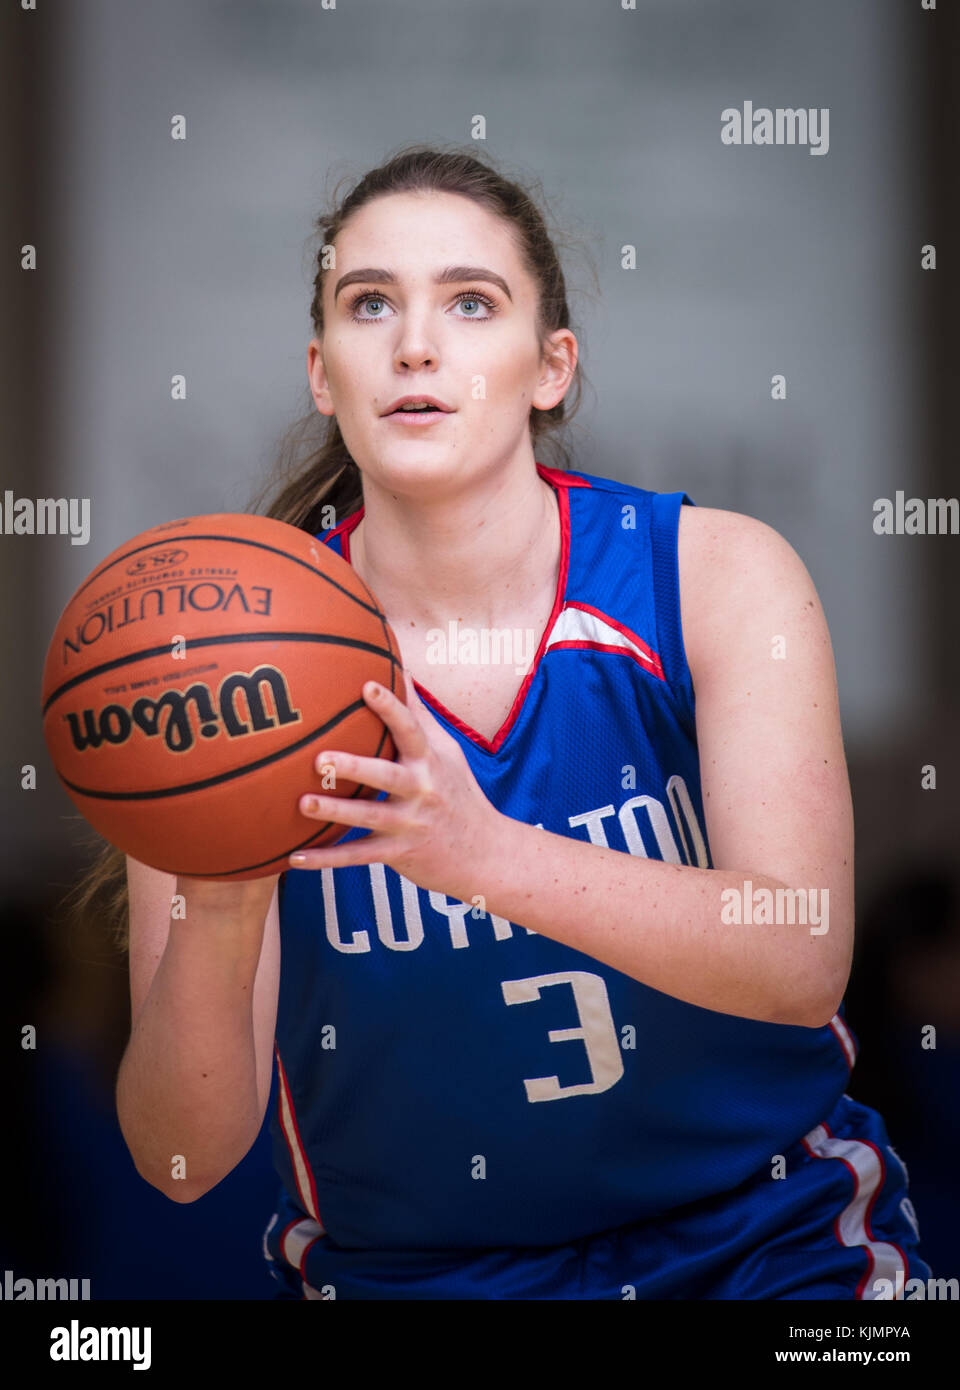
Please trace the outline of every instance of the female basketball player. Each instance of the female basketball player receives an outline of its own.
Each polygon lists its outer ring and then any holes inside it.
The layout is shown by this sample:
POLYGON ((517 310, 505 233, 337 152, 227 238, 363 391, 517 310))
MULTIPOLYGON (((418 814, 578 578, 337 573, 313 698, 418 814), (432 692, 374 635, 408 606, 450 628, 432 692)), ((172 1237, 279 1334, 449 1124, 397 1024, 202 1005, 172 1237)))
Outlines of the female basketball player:
POLYGON ((282 1297, 313 1298, 902 1298, 907 1280, 925 1277, 905 1175, 879 1115, 845 1095, 856 1046, 841 1014, 853 936, 853 829, 830 641, 813 583, 790 545, 763 523, 585 472, 546 467, 535 453, 580 374, 561 269, 540 215, 528 195, 470 155, 412 148, 367 175, 321 227, 308 371, 312 399, 330 431, 324 446, 286 487, 269 512, 311 531, 349 560, 383 605, 404 657, 403 698, 369 684, 362 693, 394 734, 397 762, 318 751, 329 791, 300 803, 304 817, 351 827, 339 844, 296 855, 281 878, 238 884, 178 880, 128 860, 133 1033, 117 1082, 121 1125, 141 1173, 176 1200, 194 1200, 234 1167, 258 1135, 276 1065, 277 1104, 271 1118, 281 1190, 263 1244, 282 1297), (336 797, 336 776, 377 788, 376 801, 336 797), (186 921, 169 920, 173 891, 187 898, 186 921), (186 1180, 171 1178, 171 1153, 185 1156, 186 1180))

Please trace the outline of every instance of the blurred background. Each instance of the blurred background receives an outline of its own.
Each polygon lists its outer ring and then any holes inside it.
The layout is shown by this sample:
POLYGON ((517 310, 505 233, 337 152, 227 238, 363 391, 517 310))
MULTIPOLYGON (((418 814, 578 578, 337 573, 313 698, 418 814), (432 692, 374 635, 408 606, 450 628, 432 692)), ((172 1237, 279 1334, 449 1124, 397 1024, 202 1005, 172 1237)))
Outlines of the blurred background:
POLYGON ((4 488, 14 496, 90 498, 90 543, 75 547, 66 536, 0 535, 0 628, 3 660, 2 911, 6 956, 0 982, 9 1137, 0 1273, 91 1278, 93 1298, 267 1298, 274 1292, 259 1245, 276 1193, 266 1130, 236 1172, 198 1204, 174 1205, 137 1176, 116 1123, 112 1088, 130 1027, 127 965, 103 933, 67 930, 58 904, 90 859, 89 836, 55 777, 42 739, 39 692, 46 645, 69 595, 97 563, 130 535, 175 516, 243 508, 271 469, 280 435, 304 408, 311 274, 304 250, 332 177, 363 172, 409 141, 469 142, 475 115, 486 116, 486 139, 474 143, 514 177, 541 181, 559 232, 588 387, 568 437, 576 468, 760 517, 788 537, 811 571, 831 626, 857 822, 858 944, 846 1015, 862 1048, 848 1093, 880 1110, 909 1173, 924 1254, 937 1277, 960 1277, 960 914, 958 538, 874 534, 877 498, 957 496, 957 270, 956 5, 927 10, 912 0, 640 0, 629 10, 615 0, 357 0, 328 10, 317 0, 43 0, 35 12, 4 6, 0 64, 5 314, 0 321, 4 488), (720 112, 749 100, 756 106, 829 108, 829 149, 723 146, 720 112), (37 1025, 37 1051, 20 1051, 20 1029, 37 1025), (183 372, 188 398, 171 401, 170 376, 183 372), (37 246, 37 270, 20 270, 22 246, 37 246), (186 117, 187 141, 170 139, 172 116, 186 117), (773 374, 786 375, 786 400, 770 399, 773 374), (621 269, 622 246, 636 246, 636 270, 621 269), (26 764, 37 767, 36 790, 20 786, 26 764), (925 245, 936 246, 936 270, 920 266, 925 245), (924 1026, 936 1027, 936 1048, 921 1046, 924 1026))

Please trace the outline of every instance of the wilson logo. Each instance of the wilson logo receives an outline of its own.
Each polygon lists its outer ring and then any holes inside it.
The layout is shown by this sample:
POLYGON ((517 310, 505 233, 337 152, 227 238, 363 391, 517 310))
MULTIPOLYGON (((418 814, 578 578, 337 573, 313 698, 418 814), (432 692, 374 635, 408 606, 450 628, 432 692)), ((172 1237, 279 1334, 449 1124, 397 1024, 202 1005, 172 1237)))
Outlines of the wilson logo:
POLYGON ((301 721, 301 711, 292 708, 284 675, 273 666, 263 665, 249 673, 233 672, 222 680, 215 696, 205 682, 196 681, 183 692, 171 689, 156 699, 140 697, 130 707, 115 702, 96 711, 91 709, 66 714, 74 748, 80 752, 106 744, 123 745, 138 731, 148 737, 162 737, 167 748, 174 753, 188 752, 196 742, 194 728, 198 726, 200 737, 207 739, 217 737, 223 729, 231 739, 301 721), (263 686, 269 687, 272 698, 272 713, 265 707, 263 686), (241 691, 246 709, 238 709, 237 696, 241 691))

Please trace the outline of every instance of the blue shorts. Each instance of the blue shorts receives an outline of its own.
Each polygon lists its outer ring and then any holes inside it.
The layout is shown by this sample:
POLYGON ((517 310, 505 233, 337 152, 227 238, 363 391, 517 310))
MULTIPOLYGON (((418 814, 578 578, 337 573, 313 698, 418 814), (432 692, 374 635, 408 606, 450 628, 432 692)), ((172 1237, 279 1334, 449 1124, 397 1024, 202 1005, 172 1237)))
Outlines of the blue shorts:
POLYGON ((557 1247, 402 1252, 341 1248, 302 1210, 279 1229, 276 1217, 264 1235, 264 1250, 278 1286, 275 1297, 303 1299, 652 1299, 656 1300, 903 1299, 906 1281, 933 1277, 918 1251, 918 1228, 908 1193, 907 1171, 892 1148, 880 1114, 844 1095, 829 1116, 762 1172, 735 1189, 643 1221, 557 1247))

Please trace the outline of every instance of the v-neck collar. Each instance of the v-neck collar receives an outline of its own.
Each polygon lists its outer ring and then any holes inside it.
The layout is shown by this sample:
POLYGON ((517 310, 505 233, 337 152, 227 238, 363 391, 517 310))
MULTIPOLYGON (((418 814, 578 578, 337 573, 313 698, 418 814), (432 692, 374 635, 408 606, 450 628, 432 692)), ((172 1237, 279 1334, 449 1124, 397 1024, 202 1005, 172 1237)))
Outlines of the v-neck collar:
MULTIPOLYGON (((495 754, 500 750, 517 720, 530 686, 538 671, 540 663, 565 602, 570 551, 569 485, 581 481, 537 462, 536 467, 539 474, 552 488, 557 499, 561 533, 560 562, 554 603, 530 669, 525 676, 503 723, 492 739, 488 739, 448 709, 428 690, 414 678, 413 684, 420 697, 449 723, 485 752, 495 754)), ((323 543, 328 543, 339 534, 342 557, 350 564, 349 537, 362 518, 366 508, 362 506, 327 534, 323 543)))

